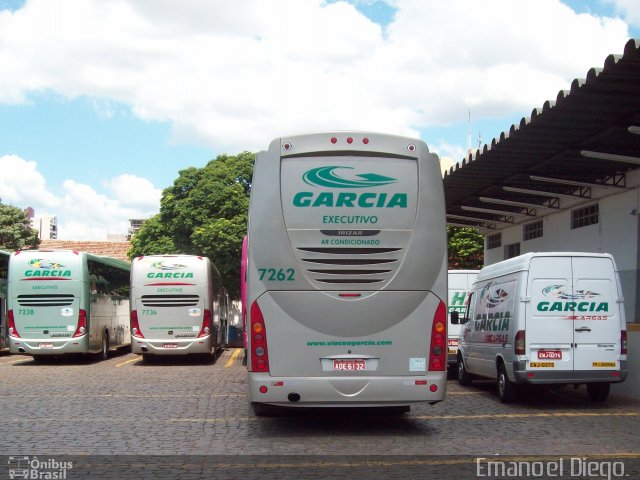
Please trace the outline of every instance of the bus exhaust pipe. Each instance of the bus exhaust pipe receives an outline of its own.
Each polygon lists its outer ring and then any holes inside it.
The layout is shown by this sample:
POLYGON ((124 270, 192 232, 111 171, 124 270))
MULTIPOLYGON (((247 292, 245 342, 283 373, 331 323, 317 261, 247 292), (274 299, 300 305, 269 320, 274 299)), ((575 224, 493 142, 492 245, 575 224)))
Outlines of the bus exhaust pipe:
POLYGON ((297 393, 290 393, 288 396, 288 400, 293 403, 298 402, 300 399, 301 398, 299 394, 297 393))
POLYGON ((142 352, 146 353, 148 352, 148 348, 146 347, 141 347, 142 352))

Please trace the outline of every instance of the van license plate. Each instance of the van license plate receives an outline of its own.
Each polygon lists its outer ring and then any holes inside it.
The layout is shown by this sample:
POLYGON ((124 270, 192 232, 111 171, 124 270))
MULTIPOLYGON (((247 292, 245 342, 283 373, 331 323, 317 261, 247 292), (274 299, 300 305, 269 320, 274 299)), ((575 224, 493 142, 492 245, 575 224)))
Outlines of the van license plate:
POLYGON ((166 343, 165 345, 164 343, 164 348, 177 348, 177 344, 171 343, 166 343))
POLYGON ((538 359, 546 359, 561 360, 562 358, 562 351, 558 350, 542 350, 538 351, 538 359))
POLYGON ((39 346, 39 348, 44 349, 52 349, 53 347, 53 343, 40 343, 39 346))
POLYGON ((365 370, 366 362, 362 358, 357 360, 333 360, 333 371, 361 371, 365 370))

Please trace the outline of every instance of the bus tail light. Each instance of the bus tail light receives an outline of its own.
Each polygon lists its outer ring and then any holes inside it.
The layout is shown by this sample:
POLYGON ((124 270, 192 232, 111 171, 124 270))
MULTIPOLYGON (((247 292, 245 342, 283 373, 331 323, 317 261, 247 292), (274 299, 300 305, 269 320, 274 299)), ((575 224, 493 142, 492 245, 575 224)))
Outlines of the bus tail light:
POLYGON ((251 366, 253 372, 269 372, 269 365, 266 332, 264 318, 257 302, 258 301, 254 301, 251 307, 250 316, 251 314, 251 326, 250 330, 251 348, 251 366))
POLYGON ((87 321, 87 317, 86 312, 84 309, 80 309, 78 317, 78 320, 77 327, 72 337, 72 338, 76 338, 82 336, 86 333, 87 321))
POLYGON ((438 306, 432 323, 429 363, 429 371, 445 371, 447 366, 446 355, 447 355, 446 342, 447 335, 446 330, 447 321, 446 314, 446 305, 441 301, 438 306))
POLYGON ((625 355, 628 353, 627 350, 627 331, 622 329, 621 334, 621 354, 625 355))
POLYGON ((212 329, 212 320, 211 311, 205 308, 204 313, 202 327, 196 338, 199 338, 207 336, 211 333, 212 329))
POLYGON ((21 337, 18 332, 15 325, 15 320, 13 310, 9 309, 11 310, 8 310, 8 330, 9 336, 11 336, 15 338, 21 338, 21 337))
POLYGON ((132 310, 130 315, 131 327, 131 335, 137 338, 145 338, 141 331, 140 330, 137 313, 137 310, 132 310))
POLYGON ((516 355, 525 355, 526 353, 525 330, 521 330, 516 333, 514 344, 514 351, 516 355))

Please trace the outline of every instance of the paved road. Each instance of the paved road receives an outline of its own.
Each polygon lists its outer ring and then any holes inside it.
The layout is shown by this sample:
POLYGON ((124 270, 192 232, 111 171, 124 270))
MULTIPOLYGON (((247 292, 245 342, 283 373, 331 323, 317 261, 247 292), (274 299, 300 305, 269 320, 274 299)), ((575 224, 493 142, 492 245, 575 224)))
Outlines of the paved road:
MULTIPOLYGON (((297 411, 293 414, 259 419, 249 411, 241 349, 227 350, 214 363, 178 358, 146 363, 137 356, 121 352, 106 361, 64 360, 49 364, 37 364, 29 357, 0 355, 0 409, 4 434, 0 436, 0 455, 159 455, 180 457, 164 457, 174 470, 184 463, 184 455, 224 455, 222 462, 238 474, 238 462, 247 462, 252 473, 262 472, 265 478, 281 477, 277 469, 292 470, 292 461, 310 472, 322 465, 318 478, 323 478, 327 468, 336 467, 347 479, 390 468, 401 477, 402 469, 444 469, 482 457, 528 460, 535 456, 542 461, 555 461, 560 457, 585 457, 592 461, 624 461, 629 475, 640 458, 640 403, 616 396, 601 405, 590 403, 583 388, 552 391, 531 390, 528 398, 507 406, 498 401, 491 382, 479 382, 468 388, 449 380, 447 401, 434 406, 414 405, 410 414, 398 416, 352 411, 297 411), (244 459, 236 455, 265 455, 259 461, 244 459)), ((189 457, 188 465, 197 464, 199 457, 189 457)), ((213 457, 202 457, 205 463, 213 457)))

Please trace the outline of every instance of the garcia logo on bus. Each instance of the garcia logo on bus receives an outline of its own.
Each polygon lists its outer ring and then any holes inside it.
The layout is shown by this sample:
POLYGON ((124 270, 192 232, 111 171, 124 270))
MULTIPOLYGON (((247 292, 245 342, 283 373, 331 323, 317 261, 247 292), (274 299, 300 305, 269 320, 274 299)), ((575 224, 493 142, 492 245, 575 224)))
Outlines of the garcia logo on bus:
MULTIPOLYGON (((297 207, 336 207, 385 208, 407 208, 407 193, 395 193, 391 194, 367 192, 363 193, 349 192, 340 192, 336 194, 332 192, 323 192, 317 193, 306 191, 295 193, 292 204, 297 207)), ((373 173, 356 174, 351 178, 344 178, 336 173, 337 169, 353 170, 353 167, 333 166, 326 166, 311 169, 303 174, 302 179, 306 184, 318 187, 338 189, 356 189, 378 187, 398 182, 398 179, 373 173)))
POLYGON ((47 261, 43 259, 33 259, 28 262, 28 265, 33 269, 27 269, 24 273, 24 277, 71 277, 71 271, 61 264, 60 263, 47 261))
POLYGON ((575 311, 584 312, 608 312, 608 302, 586 301, 600 297, 599 293, 586 290, 577 290, 572 294, 565 292, 565 285, 551 285, 542 289, 542 294, 554 300, 555 301, 544 301, 537 304, 537 311, 546 311, 571 312, 575 311))
POLYGON ((177 271, 187 268, 187 265, 162 261, 157 261, 159 262, 154 262, 151 266, 152 269, 160 270, 160 272, 149 272, 146 276, 151 279, 156 278, 194 278, 194 274, 191 272, 183 272, 177 271))

